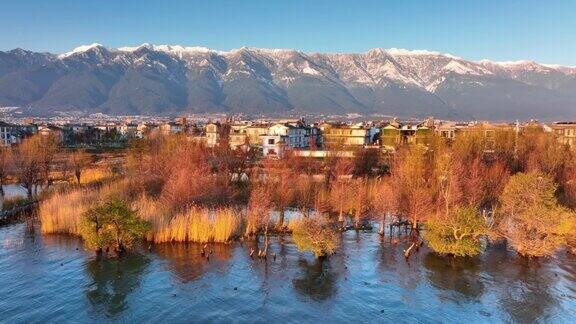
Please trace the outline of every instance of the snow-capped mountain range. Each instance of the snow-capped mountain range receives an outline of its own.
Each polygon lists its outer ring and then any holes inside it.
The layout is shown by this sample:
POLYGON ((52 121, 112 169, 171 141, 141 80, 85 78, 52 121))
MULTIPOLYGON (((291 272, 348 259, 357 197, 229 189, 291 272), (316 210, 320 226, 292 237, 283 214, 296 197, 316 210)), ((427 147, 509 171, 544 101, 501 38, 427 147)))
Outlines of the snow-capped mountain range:
POLYGON ((19 106, 39 114, 51 114, 57 111, 105 112, 111 114, 176 114, 188 112, 233 112, 275 114, 300 113, 342 113, 381 114, 402 117, 422 117, 431 115, 440 118, 506 120, 534 118, 547 119, 576 119, 576 67, 541 64, 530 61, 504 62, 466 60, 452 55, 420 50, 376 49, 357 54, 340 54, 304 53, 297 50, 242 48, 224 52, 205 48, 144 44, 138 47, 108 48, 98 44, 79 47, 70 52, 62 54, 39 53, 18 49, 0 53, 0 106, 19 106))

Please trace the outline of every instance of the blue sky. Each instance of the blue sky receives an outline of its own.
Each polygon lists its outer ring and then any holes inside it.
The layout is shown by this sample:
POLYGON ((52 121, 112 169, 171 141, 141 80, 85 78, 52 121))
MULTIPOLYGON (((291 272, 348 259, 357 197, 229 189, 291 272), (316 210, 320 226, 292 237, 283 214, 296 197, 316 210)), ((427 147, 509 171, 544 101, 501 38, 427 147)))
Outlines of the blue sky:
POLYGON ((77 46, 96 42, 111 47, 132 46, 147 42, 158 44, 176 44, 188 46, 203 46, 220 50, 226 50, 243 46, 274 48, 293 48, 309 52, 363 52, 375 47, 437 50, 475 60, 485 58, 500 60, 530 59, 545 63, 576 65, 576 0, 537 1, 533 0, 444 1, 294 0, 208 0, 202 1, 98 0, 0 0, 0 51, 19 47, 38 51, 65 52, 77 46))

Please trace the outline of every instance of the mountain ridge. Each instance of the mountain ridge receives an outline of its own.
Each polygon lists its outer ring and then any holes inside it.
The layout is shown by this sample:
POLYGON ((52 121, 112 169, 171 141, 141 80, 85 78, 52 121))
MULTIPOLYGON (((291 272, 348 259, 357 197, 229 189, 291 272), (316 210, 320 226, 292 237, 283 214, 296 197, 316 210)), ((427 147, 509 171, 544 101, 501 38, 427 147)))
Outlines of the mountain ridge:
POLYGON ((0 106, 19 106, 34 114, 52 114, 56 111, 104 112, 111 114, 158 114, 163 115, 202 112, 220 112, 258 114, 316 113, 335 114, 349 113, 382 114, 404 117, 422 117, 430 115, 448 119, 500 119, 532 118, 549 119, 576 118, 576 67, 537 63, 532 61, 497 62, 488 60, 470 61, 454 55, 425 50, 373 49, 363 53, 310 53, 289 49, 265 49, 245 47, 228 51, 218 51, 202 47, 185 47, 177 45, 155 45, 146 43, 135 47, 110 48, 94 43, 60 54, 40 53, 19 49, 0 52, 0 106))

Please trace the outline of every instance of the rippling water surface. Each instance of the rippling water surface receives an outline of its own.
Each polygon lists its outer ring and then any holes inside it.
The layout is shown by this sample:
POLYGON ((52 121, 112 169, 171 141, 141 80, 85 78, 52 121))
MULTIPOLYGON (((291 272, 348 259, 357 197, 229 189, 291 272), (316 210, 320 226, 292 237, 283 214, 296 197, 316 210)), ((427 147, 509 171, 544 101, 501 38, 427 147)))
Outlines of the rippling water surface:
POLYGON ((382 242, 376 233, 345 232, 340 252, 322 264, 306 253, 299 253, 288 236, 272 238, 271 250, 277 254, 276 260, 261 261, 249 259, 249 251, 253 244, 211 245, 213 253, 208 260, 200 256, 200 246, 193 244, 165 244, 119 259, 99 260, 84 250, 77 239, 64 236, 29 234, 24 223, 0 227, 0 322, 84 322, 88 321, 153 322, 296 322, 410 322, 534 322, 574 323, 576 318, 576 258, 562 254, 550 260, 526 261, 503 249, 491 249, 480 258, 464 260, 439 257, 423 248, 407 264, 402 255, 403 244, 395 245, 386 240, 382 242))

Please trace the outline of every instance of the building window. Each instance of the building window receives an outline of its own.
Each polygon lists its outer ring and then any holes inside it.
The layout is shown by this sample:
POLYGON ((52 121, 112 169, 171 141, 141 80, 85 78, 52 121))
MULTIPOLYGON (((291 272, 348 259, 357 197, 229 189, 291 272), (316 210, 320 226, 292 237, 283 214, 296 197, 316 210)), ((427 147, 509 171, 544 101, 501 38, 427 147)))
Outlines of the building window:
POLYGON ((274 145, 275 144, 275 140, 273 139, 268 139, 268 144, 270 145, 274 145))

